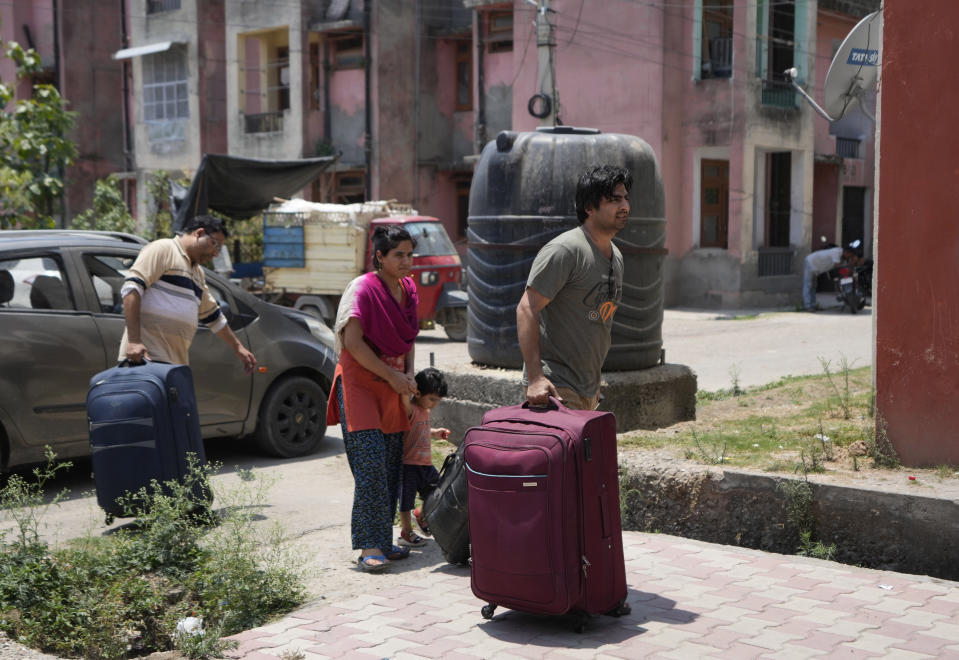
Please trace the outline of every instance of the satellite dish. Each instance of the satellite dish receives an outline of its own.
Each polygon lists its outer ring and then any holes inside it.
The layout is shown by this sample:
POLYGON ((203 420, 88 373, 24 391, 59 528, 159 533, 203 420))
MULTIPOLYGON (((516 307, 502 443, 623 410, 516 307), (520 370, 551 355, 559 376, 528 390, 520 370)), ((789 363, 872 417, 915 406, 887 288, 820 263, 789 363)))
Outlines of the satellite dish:
POLYGON ((876 11, 863 18, 850 32, 840 46, 830 65, 824 86, 824 108, 819 106, 795 81, 797 71, 794 67, 784 72, 788 81, 810 102, 820 115, 832 122, 842 119, 850 109, 858 105, 862 112, 875 122, 875 118, 869 111, 864 102, 865 95, 876 83, 880 66, 880 49, 882 38, 882 11, 876 11))

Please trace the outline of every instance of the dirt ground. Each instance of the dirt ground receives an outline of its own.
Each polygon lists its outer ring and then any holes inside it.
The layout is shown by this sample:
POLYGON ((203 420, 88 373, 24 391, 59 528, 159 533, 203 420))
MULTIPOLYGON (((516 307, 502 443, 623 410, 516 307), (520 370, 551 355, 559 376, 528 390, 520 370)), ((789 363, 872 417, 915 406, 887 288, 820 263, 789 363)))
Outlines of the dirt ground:
MULTIPOLYGON (((781 433, 810 433, 810 419, 802 419, 803 410, 808 408, 810 400, 826 400, 833 391, 827 382, 804 381, 799 383, 746 393, 742 396, 697 402, 697 420, 683 422, 653 431, 624 434, 623 439, 640 434, 660 441, 693 431, 702 434, 720 431, 750 417, 771 418, 781 433)), ((959 467, 942 466, 925 468, 877 466, 870 454, 870 447, 862 439, 845 445, 834 445, 822 459, 823 472, 808 472, 809 481, 892 492, 959 499, 959 467)), ((621 441, 622 450, 630 454, 631 464, 643 463, 644 459, 652 462, 675 461, 691 465, 702 464, 702 460, 690 460, 688 446, 660 446, 651 451, 631 448, 630 441, 621 441)), ((771 452, 764 466, 744 466, 730 465, 727 469, 797 476, 795 466, 802 462, 798 451, 771 452)), ((841 410, 835 402, 825 406, 822 422, 826 428, 837 425, 855 427, 864 433, 874 428, 874 420, 853 405, 851 420, 843 420, 841 410)), ((864 396, 864 388, 860 387, 857 394, 864 396)), ((723 469, 718 464, 710 468, 723 469)))

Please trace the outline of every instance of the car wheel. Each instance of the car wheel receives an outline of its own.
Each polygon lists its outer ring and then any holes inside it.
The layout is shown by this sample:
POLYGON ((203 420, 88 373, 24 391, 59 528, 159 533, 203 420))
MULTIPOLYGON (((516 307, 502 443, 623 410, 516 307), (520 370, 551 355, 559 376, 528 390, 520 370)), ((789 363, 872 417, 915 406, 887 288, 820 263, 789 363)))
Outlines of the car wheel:
POLYGON ((448 338, 454 341, 466 341, 467 337, 467 309, 463 307, 448 310, 446 317, 447 322, 443 324, 443 328, 448 338))
POLYGON ((292 376, 274 384, 261 404, 256 440, 261 450, 272 455, 287 458, 302 456, 312 453, 323 439, 326 431, 326 409, 327 395, 318 384, 306 377, 292 376))

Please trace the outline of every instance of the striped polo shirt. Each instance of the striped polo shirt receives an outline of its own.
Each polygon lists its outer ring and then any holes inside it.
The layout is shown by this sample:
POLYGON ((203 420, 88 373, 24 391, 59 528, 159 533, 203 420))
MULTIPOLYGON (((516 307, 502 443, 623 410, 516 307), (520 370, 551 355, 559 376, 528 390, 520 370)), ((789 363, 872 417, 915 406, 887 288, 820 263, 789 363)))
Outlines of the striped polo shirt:
MULTIPOLYGON (((200 321, 218 333, 226 324, 226 320, 207 287, 202 265, 193 264, 177 238, 159 239, 144 246, 130 270, 121 290, 121 295, 125 297, 131 291, 137 291, 141 297, 140 332, 141 340, 153 360, 178 364, 189 364, 189 348, 200 321)), ((125 330, 121 341, 118 360, 125 359, 129 336, 125 330)))

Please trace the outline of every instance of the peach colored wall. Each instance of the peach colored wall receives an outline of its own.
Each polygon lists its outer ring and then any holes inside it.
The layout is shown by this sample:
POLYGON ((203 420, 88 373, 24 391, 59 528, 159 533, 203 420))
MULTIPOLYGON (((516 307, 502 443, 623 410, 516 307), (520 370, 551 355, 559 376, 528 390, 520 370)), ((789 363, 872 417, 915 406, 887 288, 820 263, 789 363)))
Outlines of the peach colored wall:
POLYGON ((455 111, 455 82, 456 78, 455 67, 456 43, 449 40, 440 40, 436 45, 436 74, 438 83, 432 92, 438 112, 447 118, 452 119, 455 111))
POLYGON ((455 185, 449 173, 439 171, 430 177, 431 170, 427 168, 422 168, 421 181, 421 196, 422 202, 417 210, 422 214, 436 217, 440 219, 451 239, 455 241, 457 236, 456 217, 456 206, 455 185))
MULTIPOLYGON (((806 91, 821 105, 823 104, 823 88, 832 58, 832 43, 834 39, 843 40, 857 23, 855 19, 824 12, 820 12, 817 16, 817 43, 815 67, 815 78, 807 87, 806 91)), ((829 132, 830 124, 818 115, 815 122, 815 153, 831 154, 835 152, 835 142, 829 132)))
MULTIPOLYGON (((663 73, 663 10, 646 4, 619 0, 605 0, 601 3, 589 3, 580 16, 581 0, 556 0, 551 4, 556 13, 551 15, 556 27, 554 31, 556 80, 560 103, 559 114, 563 124, 597 128, 603 131, 636 135, 647 141, 659 157, 662 151, 661 121, 663 73)), ((533 6, 516 4, 514 8, 514 26, 513 69, 499 73, 487 71, 488 81, 499 75, 508 84, 522 63, 522 69, 513 86, 513 130, 534 130, 541 122, 528 114, 527 105, 530 97, 539 91, 537 84, 537 53, 533 6)))
POLYGON ((875 293, 876 337, 875 361, 877 432, 886 432, 904 465, 959 465, 959 424, 956 420, 956 404, 959 399, 959 240, 955 194, 959 172, 956 167, 959 139, 952 128, 959 99, 952 62, 959 46, 959 4, 951 0, 926 0, 919 12, 910 0, 885 0, 880 123, 880 163, 875 293))
POLYGON ((363 114, 365 105, 364 98, 364 73, 362 69, 348 69, 332 72, 330 79, 330 93, 331 105, 348 115, 363 114))

